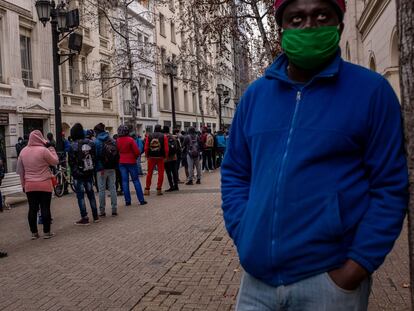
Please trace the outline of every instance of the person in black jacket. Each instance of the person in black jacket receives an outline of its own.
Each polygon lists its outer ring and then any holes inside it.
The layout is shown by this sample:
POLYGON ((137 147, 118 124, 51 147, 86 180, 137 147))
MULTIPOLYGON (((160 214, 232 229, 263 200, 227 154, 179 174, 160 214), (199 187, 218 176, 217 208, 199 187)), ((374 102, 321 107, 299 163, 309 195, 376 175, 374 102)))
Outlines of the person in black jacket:
POLYGON ((79 208, 80 209, 81 219, 74 224, 79 225, 89 225, 89 220, 84 198, 85 192, 89 200, 93 216, 94 222, 99 222, 99 218, 97 208, 93 187, 93 179, 96 164, 95 145, 90 139, 85 138, 83 127, 80 123, 76 123, 71 129, 71 136, 73 140, 69 149, 69 163, 75 186, 79 208))

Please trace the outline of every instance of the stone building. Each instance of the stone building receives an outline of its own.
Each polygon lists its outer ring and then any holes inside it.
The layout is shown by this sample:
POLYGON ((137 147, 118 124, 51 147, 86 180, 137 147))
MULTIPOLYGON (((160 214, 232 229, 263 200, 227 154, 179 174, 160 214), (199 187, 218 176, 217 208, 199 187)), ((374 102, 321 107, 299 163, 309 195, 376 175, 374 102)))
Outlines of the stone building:
POLYGON ((19 136, 27 135, 34 129, 40 129, 44 134, 54 130, 54 107, 51 37, 50 24, 45 27, 38 21, 37 15, 34 5, 34 1, 21 0, 13 1, 0 0, 0 156, 6 160, 8 171, 15 171, 16 157, 15 145, 19 136))
POLYGON ((390 82, 399 97, 400 96, 399 77, 399 60, 398 41, 396 25, 396 0, 347 0, 347 11, 344 22, 345 28, 341 41, 342 55, 345 59, 357 64, 364 66, 381 74, 390 82))

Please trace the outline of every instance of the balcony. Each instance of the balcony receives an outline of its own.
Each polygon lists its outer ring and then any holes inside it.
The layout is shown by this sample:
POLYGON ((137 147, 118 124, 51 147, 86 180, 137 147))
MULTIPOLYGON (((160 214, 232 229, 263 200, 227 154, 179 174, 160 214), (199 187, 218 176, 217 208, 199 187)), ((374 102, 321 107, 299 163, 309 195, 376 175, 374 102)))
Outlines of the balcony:
POLYGON ((67 106, 78 107, 84 108, 88 108, 88 96, 77 94, 66 93, 62 93, 63 100, 63 104, 67 106))

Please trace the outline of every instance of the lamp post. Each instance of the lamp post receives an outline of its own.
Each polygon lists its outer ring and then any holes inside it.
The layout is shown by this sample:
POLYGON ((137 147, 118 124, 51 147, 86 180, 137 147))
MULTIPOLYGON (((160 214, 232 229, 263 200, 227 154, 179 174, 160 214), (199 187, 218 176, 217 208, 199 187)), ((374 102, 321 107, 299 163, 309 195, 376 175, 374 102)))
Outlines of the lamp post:
POLYGON ((172 129, 174 130, 176 127, 176 122, 175 105, 174 86, 173 84, 174 78, 177 74, 177 65, 172 61, 168 59, 166 63, 165 64, 165 70, 166 74, 170 76, 171 99, 172 107, 172 129))
MULTIPOLYGON (((65 6, 63 2, 56 6, 54 0, 37 0, 35 4, 38 17, 44 28, 49 20, 51 24, 52 38, 53 69, 54 85, 54 98, 55 120, 56 142, 56 146, 57 152, 63 152, 62 125, 61 108, 60 85, 59 73, 60 57, 58 43, 59 45, 59 34, 62 34, 66 32, 72 32, 79 25, 78 16, 78 11, 74 10, 69 12, 66 11, 65 6), (69 14, 72 19, 72 25, 67 25, 69 14)), ((79 54, 82 42, 82 37, 77 34, 72 34, 69 40, 77 38, 78 40, 76 48, 75 48, 79 54)), ((76 53, 70 53, 64 55, 70 57, 64 61, 66 61, 76 53)), ((71 44, 69 44, 69 48, 71 49, 71 44)))
POLYGON ((218 104, 219 122, 219 130, 222 130, 222 109, 221 98, 223 94, 224 90, 224 85, 220 84, 217 84, 216 91, 216 92, 218 95, 218 104))

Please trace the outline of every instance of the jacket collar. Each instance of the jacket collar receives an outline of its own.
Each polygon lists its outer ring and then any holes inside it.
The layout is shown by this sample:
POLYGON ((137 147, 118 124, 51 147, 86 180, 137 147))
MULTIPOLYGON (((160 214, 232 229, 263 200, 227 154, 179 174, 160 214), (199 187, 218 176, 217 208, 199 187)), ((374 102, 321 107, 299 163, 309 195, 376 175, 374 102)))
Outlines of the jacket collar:
MULTIPOLYGON (((290 84, 295 84, 295 82, 290 79, 287 74, 287 67, 289 62, 287 56, 284 52, 274 61, 270 67, 266 70, 265 75, 266 78, 274 79, 278 79, 282 81, 286 82, 290 84)), ((316 79, 321 78, 330 78, 334 77, 339 74, 340 68, 343 61, 341 56, 341 52, 339 48, 335 57, 330 64, 326 66, 323 70, 314 76, 307 84, 309 84, 316 79)))

